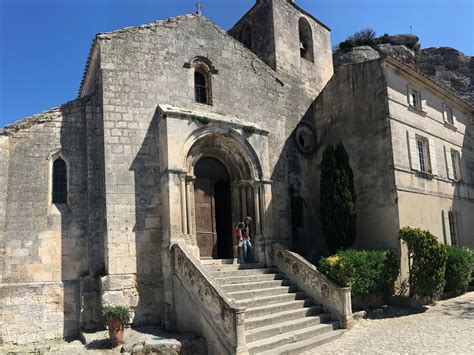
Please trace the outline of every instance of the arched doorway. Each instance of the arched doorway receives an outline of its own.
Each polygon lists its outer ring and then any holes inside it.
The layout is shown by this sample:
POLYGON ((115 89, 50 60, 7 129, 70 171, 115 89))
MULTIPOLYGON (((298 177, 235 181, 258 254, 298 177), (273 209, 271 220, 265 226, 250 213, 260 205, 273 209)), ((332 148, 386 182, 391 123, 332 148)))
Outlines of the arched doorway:
POLYGON ((207 157, 203 157, 197 162, 194 168, 194 173, 196 177, 194 185, 195 210, 196 222, 196 236, 201 258, 213 258, 224 259, 233 257, 232 224, 232 212, 230 176, 225 166, 218 159, 207 157))

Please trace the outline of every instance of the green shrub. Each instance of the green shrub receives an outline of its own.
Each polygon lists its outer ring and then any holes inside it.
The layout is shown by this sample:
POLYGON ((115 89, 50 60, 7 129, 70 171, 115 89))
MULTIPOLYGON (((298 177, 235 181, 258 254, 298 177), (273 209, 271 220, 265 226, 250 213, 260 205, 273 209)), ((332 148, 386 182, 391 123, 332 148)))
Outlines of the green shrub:
POLYGON ((466 248, 465 249, 470 253, 471 261, 471 271, 472 269, 470 284, 472 286, 474 286, 474 249, 466 248))
POLYGON ((392 288, 399 271, 399 266, 397 257, 388 251, 366 251, 346 250, 329 257, 321 259, 319 263, 319 270, 343 287, 352 287, 352 293, 355 295, 365 295, 371 293, 388 291, 392 288))
POLYGON ((447 246, 447 257, 445 279, 446 283, 445 287, 445 291, 450 291, 459 290, 463 291, 467 290, 471 281, 473 269, 472 257, 470 251, 466 249, 463 249, 452 246, 447 246))
POLYGON ((425 297, 438 297, 443 291, 445 283, 445 273, 447 254, 445 246, 439 243, 436 238, 428 231, 422 230, 418 228, 404 227, 399 232, 400 237, 406 244, 408 248, 409 266, 409 275, 410 297, 416 298, 425 297))
POLYGON ((356 199, 353 180, 353 173, 349 161, 349 157, 342 143, 339 143, 335 148, 329 144, 324 151, 322 161, 320 166, 321 170, 320 190, 321 222, 321 230, 326 242, 328 250, 332 253, 349 248, 353 245, 356 237, 356 210, 355 203, 356 199))
POLYGON ((128 308, 119 306, 108 306, 104 308, 102 312, 102 316, 104 317, 105 321, 109 320, 110 318, 114 318, 118 320, 124 324, 125 325, 129 323, 130 317, 130 311, 128 308))

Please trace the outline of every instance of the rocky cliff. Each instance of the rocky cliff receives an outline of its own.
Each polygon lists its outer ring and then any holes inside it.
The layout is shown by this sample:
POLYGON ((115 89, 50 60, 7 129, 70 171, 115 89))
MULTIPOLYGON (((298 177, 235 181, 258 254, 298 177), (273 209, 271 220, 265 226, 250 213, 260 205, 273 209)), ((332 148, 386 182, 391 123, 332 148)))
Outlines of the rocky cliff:
POLYGON ((335 65, 341 65, 353 63, 357 63, 376 59, 386 55, 390 55, 407 64, 413 66, 443 85, 451 89, 464 99, 474 105, 474 57, 465 55, 461 52, 455 49, 447 47, 421 49, 418 41, 418 37, 413 35, 397 35, 391 36, 385 35, 375 39, 368 45, 357 46, 350 48, 340 48, 334 52, 334 61, 335 65))
POLYGON ((467 56, 455 49, 447 47, 439 48, 428 48, 421 50, 416 59, 416 66, 423 72, 442 84, 450 88, 467 101, 474 105, 474 56, 467 56))

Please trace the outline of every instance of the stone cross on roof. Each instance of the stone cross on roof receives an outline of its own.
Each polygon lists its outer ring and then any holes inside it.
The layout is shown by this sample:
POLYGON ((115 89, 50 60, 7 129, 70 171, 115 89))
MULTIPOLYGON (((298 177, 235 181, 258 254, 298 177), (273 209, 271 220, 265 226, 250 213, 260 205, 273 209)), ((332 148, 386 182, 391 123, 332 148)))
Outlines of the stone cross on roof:
POLYGON ((201 1, 198 1, 196 4, 197 12, 195 12, 199 15, 201 15, 202 11, 202 8, 201 1))

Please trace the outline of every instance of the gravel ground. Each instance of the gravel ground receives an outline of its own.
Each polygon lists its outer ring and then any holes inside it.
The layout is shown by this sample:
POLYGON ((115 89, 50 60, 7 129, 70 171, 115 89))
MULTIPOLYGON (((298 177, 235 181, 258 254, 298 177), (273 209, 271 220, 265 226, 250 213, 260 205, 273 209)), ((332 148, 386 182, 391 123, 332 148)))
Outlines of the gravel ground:
POLYGON ((304 355, 323 354, 468 354, 474 354, 474 291, 448 300, 438 302, 434 305, 411 311, 390 307, 369 312, 366 318, 357 320, 355 327, 333 342, 324 345, 310 352, 305 352, 304 355))

